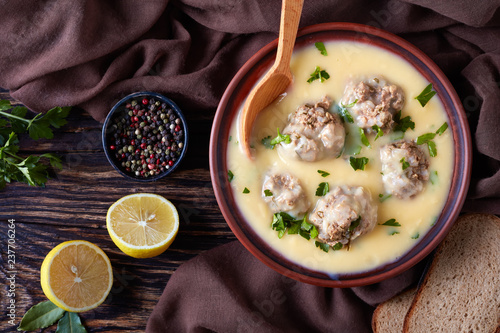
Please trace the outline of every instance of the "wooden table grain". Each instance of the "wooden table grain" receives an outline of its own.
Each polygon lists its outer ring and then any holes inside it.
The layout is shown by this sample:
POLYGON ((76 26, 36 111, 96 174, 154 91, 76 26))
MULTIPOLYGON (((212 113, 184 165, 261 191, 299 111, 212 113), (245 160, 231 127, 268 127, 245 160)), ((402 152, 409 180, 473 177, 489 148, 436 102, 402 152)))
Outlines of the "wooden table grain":
MULTIPOLYGON (((63 169, 52 173, 52 177, 44 187, 33 187, 23 183, 12 183, 0 192, 0 246, 3 250, 0 274, 3 283, 2 292, 2 319, 0 332, 14 332, 25 312, 32 306, 46 299, 41 289, 39 275, 40 267, 45 256, 55 245, 68 240, 83 239, 94 243, 103 249, 110 258, 114 274, 114 283, 109 296, 103 304, 94 310, 81 314, 83 323, 89 332, 144 332, 147 320, 171 276, 181 264, 207 250, 235 239, 218 208, 211 184, 208 158, 210 130, 214 113, 191 110, 185 110, 190 136, 186 158, 170 176, 156 182, 141 183, 125 179, 112 168, 107 161, 101 143, 101 125, 82 110, 73 108, 68 118, 68 124, 55 131, 54 139, 33 141, 28 136, 20 138, 21 154, 54 153, 62 157, 63 169), (112 242, 106 230, 106 212, 110 205, 125 194, 146 192, 159 194, 170 200, 178 209, 180 217, 180 230, 171 247, 161 255, 148 259, 136 259, 123 254, 112 242), (6 279, 13 273, 7 266, 8 219, 14 219, 15 235, 15 327, 8 322, 7 305, 10 299, 5 295, 9 287, 6 279)), ((5 91, 0 91, 0 99, 11 99, 5 91)), ((55 332, 55 325, 41 331, 46 332, 55 332)))

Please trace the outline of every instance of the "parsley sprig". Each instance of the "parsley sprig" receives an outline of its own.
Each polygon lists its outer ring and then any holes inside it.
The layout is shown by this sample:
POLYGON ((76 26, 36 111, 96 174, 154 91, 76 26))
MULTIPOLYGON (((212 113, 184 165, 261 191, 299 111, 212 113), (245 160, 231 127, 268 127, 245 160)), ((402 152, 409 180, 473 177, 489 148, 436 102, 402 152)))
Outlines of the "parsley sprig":
POLYGON ((28 133, 31 139, 37 140, 41 138, 52 139, 54 135, 51 128, 58 128, 67 123, 66 118, 70 109, 69 107, 57 107, 50 110, 44 114, 38 114, 31 119, 26 118, 28 111, 27 107, 19 106, 12 107, 10 101, 6 100, 0 100, 0 189, 6 186, 6 184, 14 181, 23 182, 33 186, 43 186, 49 177, 48 172, 48 165, 41 162, 41 160, 48 161, 52 167, 61 169, 62 167, 60 158, 54 154, 48 153, 24 157, 18 156, 19 148, 19 139, 18 134, 28 133))

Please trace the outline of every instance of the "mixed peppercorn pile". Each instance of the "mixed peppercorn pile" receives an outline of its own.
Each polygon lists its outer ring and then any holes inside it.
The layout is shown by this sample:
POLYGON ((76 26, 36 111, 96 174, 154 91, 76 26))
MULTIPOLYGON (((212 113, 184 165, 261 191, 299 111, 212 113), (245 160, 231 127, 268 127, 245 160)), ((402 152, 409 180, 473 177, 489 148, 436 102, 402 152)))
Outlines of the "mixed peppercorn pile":
POLYGON ((185 132, 181 118, 168 104, 152 98, 144 98, 140 100, 133 99, 125 103, 124 110, 118 113, 110 123, 108 133, 108 146, 116 165, 124 172, 133 177, 142 178, 153 177, 163 173, 174 166, 178 160, 184 148, 184 138, 185 132))

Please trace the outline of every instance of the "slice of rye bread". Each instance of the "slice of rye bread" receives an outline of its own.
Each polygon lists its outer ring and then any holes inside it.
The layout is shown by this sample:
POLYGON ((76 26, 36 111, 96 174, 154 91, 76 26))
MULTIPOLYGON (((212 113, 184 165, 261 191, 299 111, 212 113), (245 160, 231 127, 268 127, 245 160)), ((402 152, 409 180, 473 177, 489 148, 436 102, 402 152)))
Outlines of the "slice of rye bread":
POLYGON ((372 319, 372 329, 374 333, 401 333, 403 329, 404 318, 411 305, 416 293, 417 288, 411 288, 379 304, 374 311, 372 319))
POLYGON ((471 214, 460 217, 452 228, 449 234, 439 246, 428 271, 414 298, 413 302, 404 320, 403 331, 407 333, 432 332, 483 332, 487 333, 499 331, 500 321, 500 219, 493 215, 479 214, 471 214))

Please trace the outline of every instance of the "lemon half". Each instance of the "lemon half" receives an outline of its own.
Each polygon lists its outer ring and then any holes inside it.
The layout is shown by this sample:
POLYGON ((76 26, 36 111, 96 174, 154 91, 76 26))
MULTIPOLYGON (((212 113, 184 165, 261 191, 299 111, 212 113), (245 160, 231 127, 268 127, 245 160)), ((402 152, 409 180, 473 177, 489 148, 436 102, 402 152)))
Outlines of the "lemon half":
POLYGON ((49 252, 42 263, 40 275, 42 289, 47 298, 60 308, 70 312, 81 312, 90 310, 98 306, 105 300, 109 293, 113 283, 113 274, 111 265, 108 257, 99 247, 92 243, 82 240, 66 241, 58 245, 49 252))
POLYGON ((130 256, 137 258, 147 258, 156 256, 162 253, 170 246, 178 232, 179 226, 179 220, 178 213, 174 205, 170 201, 159 195, 147 193, 139 193, 126 196, 120 199, 109 208, 106 219, 108 232, 113 241, 121 251, 130 256))

